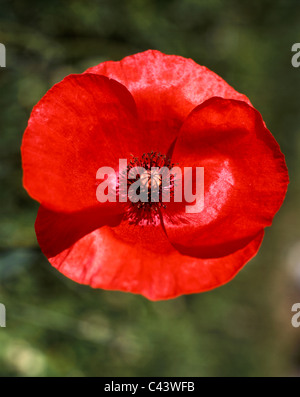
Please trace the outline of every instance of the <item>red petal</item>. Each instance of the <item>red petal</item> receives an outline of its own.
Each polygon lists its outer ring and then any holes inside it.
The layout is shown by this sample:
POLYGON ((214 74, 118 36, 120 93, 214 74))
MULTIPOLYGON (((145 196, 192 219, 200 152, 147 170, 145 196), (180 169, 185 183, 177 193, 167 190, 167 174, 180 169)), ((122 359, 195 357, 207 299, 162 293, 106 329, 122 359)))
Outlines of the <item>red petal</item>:
POLYGON ((115 226, 121 222, 123 214, 116 213, 108 212, 106 207, 99 206, 71 213, 60 213, 49 210, 41 205, 39 209, 35 224, 35 228, 38 240, 44 254, 48 257, 53 257, 70 247, 83 237, 86 235, 99 228, 106 225, 115 226))
POLYGON ((118 81, 128 88, 135 100, 140 118, 144 121, 148 139, 151 144, 150 150, 166 153, 176 136, 183 121, 194 107, 214 96, 243 100, 249 103, 248 99, 243 95, 238 93, 217 75, 203 66, 196 64, 193 60, 173 55, 167 55, 155 50, 148 51, 129 56, 118 62, 108 61, 88 69, 87 73, 95 73, 107 76, 118 81))
MULTIPOLYGON (((219 286, 229 281, 256 253, 263 238, 263 231, 250 243, 243 249, 223 258, 213 259, 198 259, 181 255, 169 244, 167 239, 164 240, 164 246, 157 250, 157 243, 161 244, 163 231, 160 227, 150 225, 146 233, 142 227, 135 226, 137 239, 135 243, 124 234, 116 233, 117 228, 105 226, 88 234, 68 248, 54 256, 49 255, 48 247, 55 245, 53 240, 61 230, 60 214, 53 214, 51 223, 42 229, 37 227, 38 240, 44 253, 48 256, 50 262, 61 272, 68 277, 77 282, 97 288, 126 291, 141 294, 152 300, 156 300, 173 298, 183 294, 202 292, 219 286)), ((44 224, 44 215, 41 211, 39 223, 44 224)))
POLYGON ((288 181, 288 175, 286 165, 278 144, 265 126, 259 113, 253 108, 241 101, 212 98, 198 107, 189 115, 182 128, 174 149, 172 161, 177 162, 183 167, 204 167, 204 211, 194 214, 186 214, 185 209, 185 203, 174 205, 170 204, 164 212, 164 223, 169 239, 180 252, 199 257, 214 257, 227 255, 248 244, 251 239, 265 227, 271 225, 273 217, 280 207, 285 197, 288 181))
POLYGON ((137 123, 135 103, 129 92, 120 84, 103 76, 91 74, 69 76, 52 88, 33 109, 22 143, 22 157, 24 173, 24 185, 30 195, 44 205, 54 210, 65 211, 81 210, 99 204, 96 199, 96 172, 100 166, 115 166, 120 158, 128 158, 131 152, 141 154, 145 149, 141 147, 142 141, 137 123))

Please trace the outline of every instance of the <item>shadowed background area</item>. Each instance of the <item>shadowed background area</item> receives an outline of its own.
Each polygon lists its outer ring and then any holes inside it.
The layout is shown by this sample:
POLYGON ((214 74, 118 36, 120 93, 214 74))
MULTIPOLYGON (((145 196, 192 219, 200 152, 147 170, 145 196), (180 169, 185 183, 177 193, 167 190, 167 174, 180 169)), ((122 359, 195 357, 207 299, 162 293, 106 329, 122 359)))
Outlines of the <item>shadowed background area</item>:
MULTIPOLYGON (((0 68, 0 300, 7 307, 7 328, 0 328, 0 376, 276 376, 300 374, 300 328, 292 328, 292 304, 300 301, 300 230, 299 226, 300 174, 300 69, 292 66, 292 44, 299 41, 299 25, 300 3, 296 1, 270 0, 251 2, 209 0, 107 0, 29 1, 0 0, 0 42, 5 44, 7 53, 6 68, 0 68), (23 189, 19 145, 32 108, 51 86, 70 73, 78 73, 105 60, 118 60, 126 56, 149 48, 190 58, 216 72, 238 91, 246 94, 261 114, 285 154, 291 181, 286 199, 271 228, 267 229, 262 246, 257 256, 227 285, 206 293, 181 297, 174 300, 154 303, 136 295, 98 290, 76 284, 53 269, 41 253, 36 241, 34 223, 38 206, 23 189)), ((264 172, 264 163, 256 165, 264 172)))

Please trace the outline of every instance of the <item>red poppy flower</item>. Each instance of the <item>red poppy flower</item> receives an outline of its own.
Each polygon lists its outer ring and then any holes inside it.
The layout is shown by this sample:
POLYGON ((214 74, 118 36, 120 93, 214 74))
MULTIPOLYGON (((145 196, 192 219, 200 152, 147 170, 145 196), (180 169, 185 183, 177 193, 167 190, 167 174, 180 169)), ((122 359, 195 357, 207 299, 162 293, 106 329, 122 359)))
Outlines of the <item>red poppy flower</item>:
POLYGON ((227 283, 257 253, 262 240, 265 227, 270 225, 285 196, 288 182, 288 176, 283 154, 259 114, 244 95, 237 92, 218 76, 206 68, 182 57, 165 55, 157 51, 148 51, 124 58, 121 62, 105 62, 79 75, 70 75, 51 89, 33 109, 22 143, 22 157, 24 173, 24 185, 30 195, 41 204, 35 225, 38 242, 52 265, 65 275, 77 282, 104 289, 128 291, 141 294, 152 300, 166 299, 189 293, 202 292, 227 283), (119 159, 131 159, 131 166, 148 163, 150 156, 154 165, 177 163, 179 167, 204 167, 204 209, 197 213, 186 213, 184 203, 152 204, 110 202, 100 203, 96 197, 96 171, 103 166, 110 166, 117 170, 119 159))

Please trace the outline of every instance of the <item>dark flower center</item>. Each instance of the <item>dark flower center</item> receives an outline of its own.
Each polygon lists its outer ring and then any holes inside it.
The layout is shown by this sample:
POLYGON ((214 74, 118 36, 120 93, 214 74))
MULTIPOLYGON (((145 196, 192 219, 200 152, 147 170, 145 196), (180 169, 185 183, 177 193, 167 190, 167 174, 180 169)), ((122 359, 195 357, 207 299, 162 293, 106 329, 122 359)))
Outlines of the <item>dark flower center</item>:
POLYGON ((119 196, 123 196, 127 193, 127 214, 130 219, 140 220, 141 219, 150 221, 158 215, 158 211, 161 207, 166 208, 167 203, 174 196, 175 176, 169 172, 175 166, 167 156, 157 152, 151 152, 149 153, 144 153, 140 158, 133 155, 127 167, 119 176, 119 187, 118 192, 119 196), (123 192, 121 186, 125 187, 123 192))

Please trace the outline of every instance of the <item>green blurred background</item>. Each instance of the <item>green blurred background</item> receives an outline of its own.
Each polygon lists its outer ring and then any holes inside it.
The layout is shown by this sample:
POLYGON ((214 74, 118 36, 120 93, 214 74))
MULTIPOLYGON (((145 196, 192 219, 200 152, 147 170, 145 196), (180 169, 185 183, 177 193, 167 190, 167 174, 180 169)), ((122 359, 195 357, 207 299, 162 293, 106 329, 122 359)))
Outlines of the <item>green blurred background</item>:
POLYGON ((0 0, 0 42, 6 45, 8 67, 0 69, 0 300, 7 307, 7 328, 0 328, 0 376, 300 376, 300 329, 291 326, 291 305, 300 301, 300 230, 299 226, 300 138, 300 69, 291 66, 292 44, 300 41, 300 3, 296 1, 184 0, 102 0, 34 1, 0 0), (181 297, 173 300, 154 303, 136 295, 98 290, 76 284, 55 271, 41 253, 36 241, 34 223, 38 205, 23 191, 20 152, 22 135, 33 106, 52 85, 71 73, 81 73, 87 68, 105 60, 118 60, 123 57, 149 48, 188 57, 216 72, 237 90, 246 94, 260 112, 285 154, 291 181, 286 199, 271 228, 267 229, 264 241, 258 254, 231 283, 210 292, 181 297))

